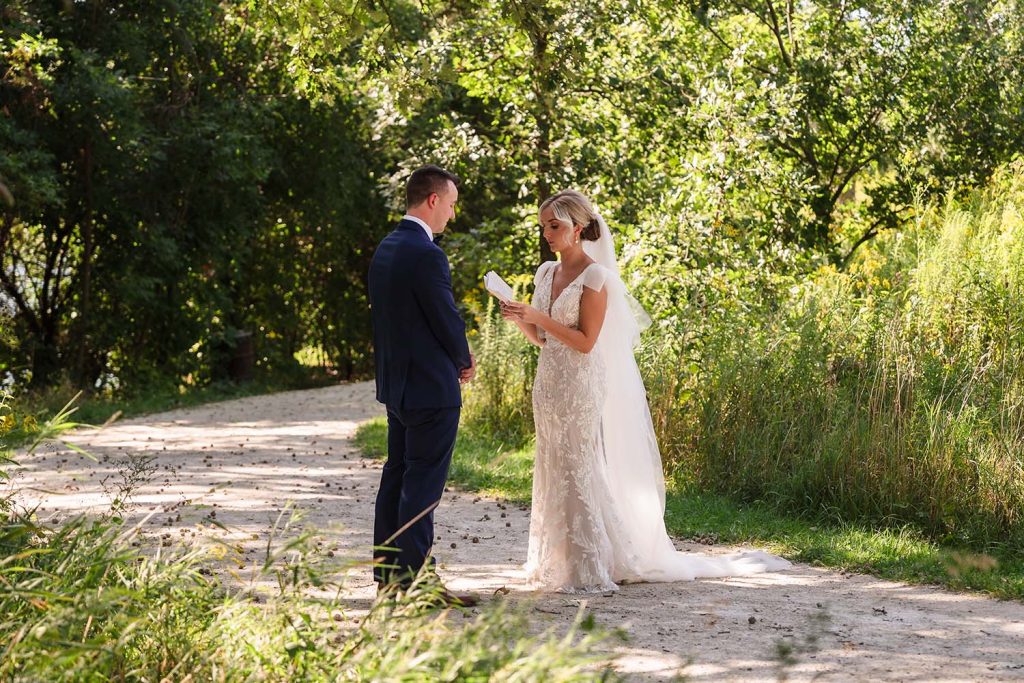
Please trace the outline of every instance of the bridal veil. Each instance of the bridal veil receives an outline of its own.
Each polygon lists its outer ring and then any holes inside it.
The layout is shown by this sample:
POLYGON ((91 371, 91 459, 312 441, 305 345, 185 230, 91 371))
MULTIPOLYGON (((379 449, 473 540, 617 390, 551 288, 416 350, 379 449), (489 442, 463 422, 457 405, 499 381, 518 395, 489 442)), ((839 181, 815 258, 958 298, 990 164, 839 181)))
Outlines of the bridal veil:
POLYGON ((705 577, 740 575, 783 569, 791 565, 788 561, 760 551, 753 551, 730 555, 707 555, 677 551, 664 527, 665 484, 660 453, 655 434, 644 385, 633 352, 642 331, 652 321, 632 297, 620 277, 612 235, 604 218, 598 215, 600 239, 584 242, 584 251, 607 270, 608 304, 604 323, 595 350, 603 355, 607 375, 606 400, 602 415, 602 432, 606 479, 616 523, 609 531, 615 556, 613 574, 617 581, 674 581, 705 577))

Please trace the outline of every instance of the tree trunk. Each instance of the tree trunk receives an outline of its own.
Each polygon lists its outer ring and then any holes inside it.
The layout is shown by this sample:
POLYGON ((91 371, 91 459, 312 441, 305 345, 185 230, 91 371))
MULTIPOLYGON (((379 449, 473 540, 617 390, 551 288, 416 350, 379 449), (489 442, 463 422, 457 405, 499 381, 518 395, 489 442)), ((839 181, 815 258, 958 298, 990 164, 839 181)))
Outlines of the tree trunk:
MULTIPOLYGON (((537 139, 534 150, 534 166, 537 177, 535 190, 537 207, 551 195, 550 180, 552 166, 551 153, 551 131, 553 114, 550 107, 551 92, 550 69, 548 62, 548 33, 543 27, 533 24, 530 28, 530 36, 533 47, 532 72, 537 139)), ((555 256, 543 235, 543 225, 538 232, 540 262, 555 260, 555 256)))
POLYGON ((93 259, 95 252, 95 230, 93 192, 93 156, 92 141, 87 138, 82 151, 84 203, 85 203, 81 226, 82 242, 82 254, 79 274, 80 278, 77 330, 74 343, 72 370, 75 382, 81 387, 89 385, 95 378, 90 376, 96 371, 89 368, 90 346, 89 334, 91 325, 91 292, 93 259))
POLYGON ((56 328, 55 321, 49 317, 44 322, 45 328, 43 336, 32 346, 31 363, 31 375, 30 386, 37 388, 42 388, 53 384, 60 371, 60 356, 56 338, 56 328))

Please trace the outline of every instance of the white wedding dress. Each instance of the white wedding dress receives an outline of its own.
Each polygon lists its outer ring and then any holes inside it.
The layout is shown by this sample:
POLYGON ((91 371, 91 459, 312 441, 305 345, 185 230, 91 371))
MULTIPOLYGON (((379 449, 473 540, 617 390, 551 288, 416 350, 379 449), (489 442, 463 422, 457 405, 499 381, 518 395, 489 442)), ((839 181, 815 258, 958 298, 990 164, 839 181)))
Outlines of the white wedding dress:
POLYGON ((533 306, 566 326, 578 328, 582 288, 609 289, 609 306, 596 347, 588 354, 578 352, 548 336, 541 350, 533 392, 536 448, 528 554, 525 570, 529 584, 538 590, 582 593, 614 591, 618 583, 691 580, 695 578, 741 575, 786 569, 790 562, 760 551, 716 556, 677 552, 664 526, 664 484, 660 457, 643 385, 631 350, 639 332, 624 288, 615 270, 614 251, 607 225, 601 220, 602 234, 590 253, 600 261, 589 266, 552 301, 551 296, 556 262, 543 263, 535 277, 533 306))

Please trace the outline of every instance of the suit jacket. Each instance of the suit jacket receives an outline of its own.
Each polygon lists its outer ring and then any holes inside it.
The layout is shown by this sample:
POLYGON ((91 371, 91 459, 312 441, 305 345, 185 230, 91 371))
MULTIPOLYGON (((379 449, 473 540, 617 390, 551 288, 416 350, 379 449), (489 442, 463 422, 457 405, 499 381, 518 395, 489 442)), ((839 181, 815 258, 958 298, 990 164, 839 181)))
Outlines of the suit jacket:
POLYGON ((405 219, 378 246, 371 261, 368 280, 375 355, 377 400, 387 405, 408 409, 461 407, 460 371, 471 366, 470 352, 465 334, 465 324, 456 307, 452 291, 449 265, 445 253, 430 240, 421 226, 405 219))

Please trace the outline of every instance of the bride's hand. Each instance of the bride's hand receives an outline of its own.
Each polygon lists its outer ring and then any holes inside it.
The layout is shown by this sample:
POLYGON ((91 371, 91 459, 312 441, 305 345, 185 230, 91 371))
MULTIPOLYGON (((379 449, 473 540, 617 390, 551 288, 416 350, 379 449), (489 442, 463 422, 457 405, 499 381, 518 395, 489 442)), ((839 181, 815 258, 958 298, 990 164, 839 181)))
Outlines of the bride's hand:
POLYGON ((529 305, 518 302, 509 302, 502 305, 502 315, 507 319, 515 321, 520 321, 527 324, 537 324, 541 316, 540 311, 529 305))
POLYGON ((510 303, 500 302, 500 310, 502 318, 513 322, 519 319, 513 312, 510 307, 510 303))

